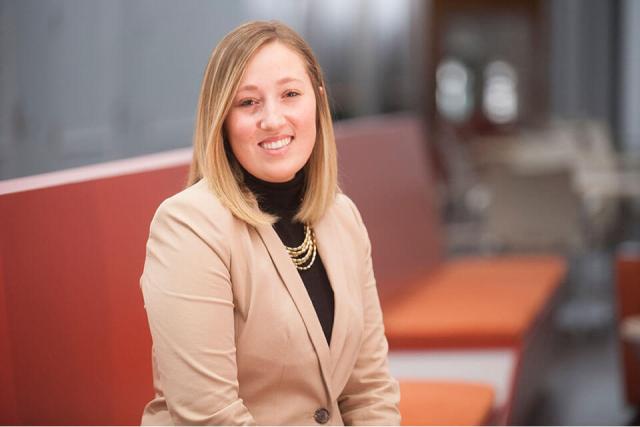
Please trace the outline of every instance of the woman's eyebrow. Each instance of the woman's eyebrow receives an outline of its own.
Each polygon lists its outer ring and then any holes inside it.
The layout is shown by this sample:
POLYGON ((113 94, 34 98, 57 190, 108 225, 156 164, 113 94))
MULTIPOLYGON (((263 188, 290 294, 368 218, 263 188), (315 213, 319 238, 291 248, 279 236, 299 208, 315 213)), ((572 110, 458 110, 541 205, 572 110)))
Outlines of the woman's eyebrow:
MULTIPOLYGON (((301 79, 293 77, 283 77, 276 82, 276 84, 280 85, 294 81, 297 82, 304 83, 301 79)), ((257 86, 253 84, 242 85, 238 90, 238 92, 243 91, 258 90, 258 86, 257 86)))
POLYGON ((299 79, 294 77, 283 77, 277 81, 277 84, 282 85, 280 84, 288 83, 292 81, 296 81, 302 83, 302 80, 299 79))
POLYGON ((243 86, 238 89, 238 92, 245 91, 256 90, 259 88, 255 85, 249 84, 243 86))

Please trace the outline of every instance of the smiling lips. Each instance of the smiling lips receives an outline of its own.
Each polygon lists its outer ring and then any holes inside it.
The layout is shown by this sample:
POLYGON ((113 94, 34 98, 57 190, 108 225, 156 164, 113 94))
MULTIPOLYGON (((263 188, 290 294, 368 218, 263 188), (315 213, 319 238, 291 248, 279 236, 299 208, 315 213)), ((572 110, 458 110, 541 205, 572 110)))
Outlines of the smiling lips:
POLYGON ((292 140, 292 137, 288 136, 277 140, 273 140, 265 142, 260 142, 259 145, 263 148, 269 150, 277 150, 282 148, 290 144, 292 140))

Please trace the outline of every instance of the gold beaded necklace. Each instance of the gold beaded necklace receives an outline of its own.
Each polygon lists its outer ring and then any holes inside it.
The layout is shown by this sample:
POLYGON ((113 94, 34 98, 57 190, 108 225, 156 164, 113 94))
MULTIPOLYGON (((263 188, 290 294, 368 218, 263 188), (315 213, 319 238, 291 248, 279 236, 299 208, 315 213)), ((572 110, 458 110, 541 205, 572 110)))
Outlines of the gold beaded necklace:
POLYGON ((312 266, 315 260, 317 251, 314 232, 309 225, 305 224, 304 228, 305 236, 301 245, 293 248, 285 246, 286 249, 289 255, 297 269, 302 271, 307 270, 312 266))

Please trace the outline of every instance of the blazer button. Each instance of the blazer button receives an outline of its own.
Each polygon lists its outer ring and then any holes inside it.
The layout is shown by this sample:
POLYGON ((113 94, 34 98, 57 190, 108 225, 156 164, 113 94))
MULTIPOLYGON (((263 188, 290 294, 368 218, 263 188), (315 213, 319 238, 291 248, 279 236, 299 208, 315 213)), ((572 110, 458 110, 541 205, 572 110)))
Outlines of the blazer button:
POLYGON ((329 411, 324 408, 320 408, 315 411, 314 416, 315 421, 320 424, 325 424, 329 421, 330 417, 329 411))

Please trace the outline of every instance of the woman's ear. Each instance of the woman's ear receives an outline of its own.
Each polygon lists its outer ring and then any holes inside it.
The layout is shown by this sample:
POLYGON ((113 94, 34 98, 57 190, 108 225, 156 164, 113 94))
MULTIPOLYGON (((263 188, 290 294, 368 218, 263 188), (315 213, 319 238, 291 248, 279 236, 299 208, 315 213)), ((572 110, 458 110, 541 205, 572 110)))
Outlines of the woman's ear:
POLYGON ((324 90, 323 86, 319 86, 319 93, 324 95, 324 90))

